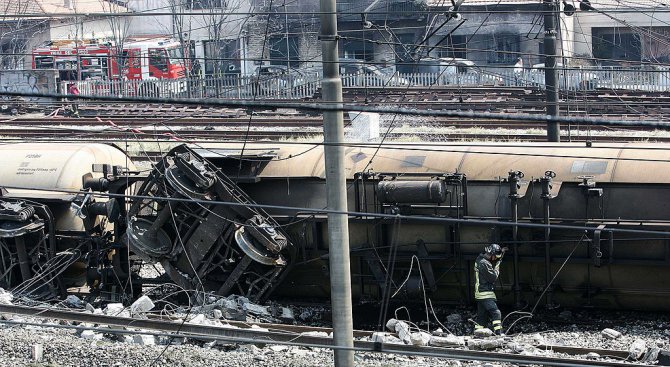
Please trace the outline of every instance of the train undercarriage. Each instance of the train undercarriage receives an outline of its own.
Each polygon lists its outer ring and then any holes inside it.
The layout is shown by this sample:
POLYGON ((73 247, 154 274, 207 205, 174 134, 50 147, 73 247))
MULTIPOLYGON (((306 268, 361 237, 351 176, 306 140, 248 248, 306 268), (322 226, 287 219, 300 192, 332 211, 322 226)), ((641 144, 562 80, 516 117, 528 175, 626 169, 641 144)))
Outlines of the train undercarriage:
MULTIPOLYGON (((352 286, 355 302, 385 302, 392 296, 411 302, 467 304, 472 301, 472 262, 485 244, 496 242, 511 248, 502 265, 499 300, 520 307, 526 304, 585 306, 630 309, 668 309, 666 276, 670 269, 667 213, 659 205, 670 193, 664 172, 626 155, 624 150, 598 151, 577 149, 560 153, 540 145, 519 152, 507 147, 481 148, 477 154, 465 148, 410 155, 393 147, 377 157, 376 170, 367 164, 372 151, 353 148, 346 153, 350 163, 348 181, 352 286)), ((80 183, 44 186, 26 184, 24 168, 34 163, 26 152, 41 145, 30 144, 9 172, 20 178, 0 180, 4 188, 0 203, 0 286, 23 296, 37 298, 61 297, 74 287, 87 287, 92 296, 129 300, 141 293, 143 281, 138 272, 139 264, 161 264, 167 277, 162 279, 194 292, 219 295, 238 294, 260 303, 272 296, 321 300, 329 298, 329 272, 325 180, 320 152, 308 147, 262 147, 244 151, 238 147, 203 149, 182 145, 168 152, 147 174, 121 164, 121 154, 115 162, 96 162, 73 173, 80 183)))

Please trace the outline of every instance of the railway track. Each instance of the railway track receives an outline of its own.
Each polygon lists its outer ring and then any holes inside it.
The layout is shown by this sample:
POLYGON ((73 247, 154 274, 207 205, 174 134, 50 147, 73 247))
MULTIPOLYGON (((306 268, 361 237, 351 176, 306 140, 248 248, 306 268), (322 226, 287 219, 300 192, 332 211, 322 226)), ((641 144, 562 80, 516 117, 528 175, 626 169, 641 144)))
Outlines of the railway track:
MULTIPOLYGON (((47 126, 41 125, 19 124, 15 126, 0 126, 0 140, 9 141, 17 139, 30 140, 100 140, 123 141, 145 140, 194 142, 201 141, 276 140, 280 139, 319 138, 322 134, 320 122, 310 121, 299 124, 288 122, 284 125, 263 125, 255 124, 248 127, 240 124, 231 126, 209 123, 186 127, 176 125, 148 124, 140 128, 122 128, 109 125, 55 125, 47 126)), ((475 141, 479 140, 514 141, 546 141, 546 136, 543 132, 526 131, 531 128, 541 130, 544 126, 535 124, 504 124, 500 122, 496 124, 480 125, 478 121, 475 125, 448 124, 442 127, 435 125, 430 126, 431 131, 422 131, 418 128, 408 127, 399 127, 388 133, 388 138, 392 140, 401 140, 410 137, 418 138, 422 141, 475 141), (486 130, 478 129, 467 131, 467 127, 483 126, 486 130)), ((576 142, 588 141, 597 142, 670 142, 670 136, 658 136, 627 130, 618 134, 598 135, 591 135, 585 129, 565 128, 562 132, 562 140, 576 142)), ((593 129, 590 131, 603 131, 612 129, 593 129)))
MULTIPOLYGON (((182 116, 178 117, 127 117, 121 116, 101 118, 97 117, 68 118, 64 117, 17 117, 0 119, 0 127, 18 126, 31 128, 44 127, 83 127, 133 129, 144 127, 187 127, 194 128, 247 127, 258 128, 262 127, 303 128, 322 128, 323 124, 322 117, 287 113, 261 116, 217 117, 182 116)), ((452 127, 463 128, 480 127, 494 129, 498 128, 521 129, 545 128, 546 122, 532 122, 520 120, 470 119, 441 116, 432 118, 423 117, 417 125, 429 125, 433 127, 452 127)), ((588 128, 593 131, 631 130, 642 131, 653 130, 653 128, 642 126, 622 126, 614 127, 594 125, 588 128)), ((605 115, 599 116, 615 120, 640 120, 640 116, 622 115, 605 115)), ((564 125, 564 128, 569 129, 582 127, 587 125, 564 125)), ((351 124, 348 114, 346 114, 345 124, 351 124)))
MULTIPOLYGON (((368 88, 352 87, 344 88, 343 96, 345 103, 361 103, 374 106, 379 105, 395 105, 427 109, 489 111, 540 114, 545 114, 544 91, 538 88, 528 87, 456 87, 374 87, 368 88)), ((670 92, 655 92, 624 90, 601 89, 593 91, 570 91, 562 93, 560 106, 563 112, 578 115, 607 115, 655 115, 661 117, 670 112, 670 92)), ((251 111, 240 108, 226 108, 210 106, 193 106, 140 103, 109 103, 87 101, 80 103, 81 116, 118 117, 138 118, 149 117, 178 118, 184 116, 207 118, 236 117, 244 116, 251 111)), ((295 99, 271 99, 258 101, 276 104, 301 102, 295 99)), ((56 102, 44 107, 44 111, 53 112, 68 104, 56 102)), ((322 101, 319 93, 304 101, 313 103, 322 101)), ((269 108, 258 107, 253 110, 257 114, 264 114, 269 108)))
MULTIPOLYGON (((102 331, 106 333, 164 335, 179 337, 186 337, 242 343, 278 344, 330 348, 337 349, 333 344, 333 338, 314 336, 308 332, 319 331, 329 333, 333 329, 288 325, 255 323, 260 328, 252 328, 252 324, 246 323, 231 324, 236 328, 212 326, 162 320, 140 319, 94 314, 51 308, 43 308, 1 304, 0 313, 19 315, 90 324, 114 326, 115 328, 106 328, 74 326, 70 328, 102 331), (142 329, 140 330, 127 330, 118 328, 142 329)), ((643 366, 643 364, 547 356, 515 354, 457 348, 419 347, 411 345, 378 343, 362 340, 355 340, 353 350, 365 352, 375 352, 454 359, 503 362, 526 365, 531 364, 550 366, 605 366, 609 367, 628 366, 643 366)), ((595 349, 565 346, 537 345, 541 349, 552 350, 571 355, 584 355, 592 352, 604 356, 627 359, 628 351, 595 349)), ((359 337, 372 335, 369 331, 356 331, 355 336, 359 337)), ((28 322, 20 322, 4 321, 4 323, 20 325, 32 324, 28 322)), ((44 327, 42 323, 33 325, 44 327)))

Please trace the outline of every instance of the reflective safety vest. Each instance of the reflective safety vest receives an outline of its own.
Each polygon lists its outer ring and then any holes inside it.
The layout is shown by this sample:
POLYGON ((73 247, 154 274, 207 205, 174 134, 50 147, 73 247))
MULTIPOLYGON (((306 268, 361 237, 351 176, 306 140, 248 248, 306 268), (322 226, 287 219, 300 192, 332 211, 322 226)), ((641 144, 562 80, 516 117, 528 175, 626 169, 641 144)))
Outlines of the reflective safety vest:
POLYGON ((474 264, 475 280, 475 300, 486 299, 496 299, 496 296, 494 292, 495 284, 499 275, 499 268, 501 261, 498 261, 495 266, 488 260, 484 254, 480 254, 477 258, 474 264))

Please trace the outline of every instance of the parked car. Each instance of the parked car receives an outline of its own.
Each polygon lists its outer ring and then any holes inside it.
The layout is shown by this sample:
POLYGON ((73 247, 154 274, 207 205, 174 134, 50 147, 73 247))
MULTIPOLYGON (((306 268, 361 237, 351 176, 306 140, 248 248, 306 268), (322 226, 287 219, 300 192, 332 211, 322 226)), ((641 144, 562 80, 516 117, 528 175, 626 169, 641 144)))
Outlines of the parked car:
MULTIPOLYGON (((589 70, 584 70, 580 67, 566 67, 561 63, 557 63, 556 66, 558 70, 559 88, 564 89, 593 89, 597 87, 599 79, 598 75, 596 72, 589 70)), ((545 75, 544 71, 545 65, 543 62, 532 66, 528 77, 534 85, 543 86, 545 85, 545 75)))
POLYGON ((376 65, 365 63, 363 60, 344 58, 339 59, 340 73, 342 76, 343 86, 347 87, 358 86, 383 87, 394 86, 408 86, 410 81, 395 74, 389 74, 385 73, 376 65))
POLYGON ((282 65, 261 65, 255 69, 254 73, 251 78, 252 84, 257 94, 283 95, 292 93, 297 89, 302 87, 307 82, 305 76, 299 70, 282 65))
POLYGON ((422 58, 417 63, 416 71, 417 77, 423 79, 416 81, 425 84, 450 84, 483 85, 500 85, 504 84, 504 80, 501 76, 483 69, 470 60, 461 58, 422 58))

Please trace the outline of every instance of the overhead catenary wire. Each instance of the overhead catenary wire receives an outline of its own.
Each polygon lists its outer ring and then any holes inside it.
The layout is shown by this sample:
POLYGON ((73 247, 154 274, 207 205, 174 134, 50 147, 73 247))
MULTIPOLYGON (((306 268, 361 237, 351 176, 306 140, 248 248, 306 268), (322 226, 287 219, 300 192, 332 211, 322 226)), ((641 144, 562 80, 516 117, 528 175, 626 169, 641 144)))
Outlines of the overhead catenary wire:
MULTIPOLYGON (((167 202, 183 202, 192 203, 196 202, 209 205, 224 205, 228 206, 280 210, 305 213, 322 214, 345 214, 351 217, 364 217, 395 220, 401 220, 415 222, 440 223, 456 223, 477 226, 513 226, 524 228, 542 229, 547 228, 580 232, 597 230, 597 227, 562 224, 551 224, 514 222, 494 220, 486 218, 459 218, 404 215, 365 212, 347 211, 278 205, 212 200, 205 200, 189 198, 166 197, 96 192, 93 196, 101 198, 148 200, 160 199, 167 202)), ((607 232, 655 235, 663 237, 670 237, 670 232, 655 230, 620 228, 608 228, 607 232)), ((44 189, 24 186, 20 187, 5 185, 4 188, 9 189, 32 190, 36 192, 46 191, 77 194, 83 191, 59 189, 44 189)), ((638 221, 634 221, 638 227, 642 224, 638 221)))

